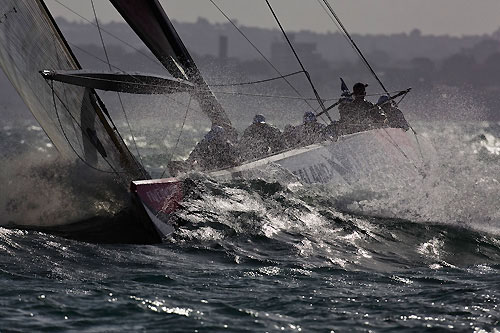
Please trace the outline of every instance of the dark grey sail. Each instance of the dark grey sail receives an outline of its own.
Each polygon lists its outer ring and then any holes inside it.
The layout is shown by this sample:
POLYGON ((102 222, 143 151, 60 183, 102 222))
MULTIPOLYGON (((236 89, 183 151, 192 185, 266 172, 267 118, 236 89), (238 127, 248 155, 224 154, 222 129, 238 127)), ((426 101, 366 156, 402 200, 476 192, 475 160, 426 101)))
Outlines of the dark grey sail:
POLYGON ((77 70, 81 68, 42 0, 0 0, 0 65, 32 113, 62 156, 70 160, 79 159, 92 168, 105 172, 120 174, 125 181, 149 177, 141 166, 137 162, 113 127, 103 104, 93 89, 45 80, 39 72, 45 69, 77 70))
POLYGON ((231 127, 231 123, 224 110, 213 94, 204 80, 200 72, 160 3, 156 0, 110 0, 110 1, 126 21, 152 52, 172 75, 177 78, 187 80, 195 84, 197 88, 194 92, 194 96, 200 105, 202 110, 207 114, 213 125, 218 125, 229 128, 231 127))

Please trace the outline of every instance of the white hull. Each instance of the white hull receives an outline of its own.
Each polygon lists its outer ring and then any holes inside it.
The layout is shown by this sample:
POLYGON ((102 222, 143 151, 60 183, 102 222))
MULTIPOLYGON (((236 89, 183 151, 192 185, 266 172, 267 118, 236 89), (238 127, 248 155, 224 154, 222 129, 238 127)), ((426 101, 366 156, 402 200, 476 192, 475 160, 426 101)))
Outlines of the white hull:
MULTIPOLYGON (((336 142, 330 141, 288 151, 236 167, 209 173, 214 178, 230 178, 258 176, 260 172, 271 164, 278 165, 294 174, 303 183, 312 184, 316 183, 338 185, 353 185, 359 188, 374 191, 373 184, 388 181, 393 184, 397 181, 404 185, 407 181, 416 179, 429 164, 431 157, 434 152, 431 145, 421 139, 417 139, 410 131, 406 132, 400 129, 380 129, 357 133, 341 137, 336 142)), ((161 180, 139 181, 132 183, 132 191, 136 193, 145 207, 148 214, 155 216, 154 222, 162 236, 167 236, 162 230, 173 230, 156 224, 165 222, 169 226, 168 217, 172 210, 172 200, 182 200, 180 181, 172 178, 161 180)))
POLYGON ((341 137, 335 142, 331 141, 313 145, 285 152, 263 159, 252 162, 233 168, 209 173, 214 177, 231 177, 245 175, 251 176, 252 172, 261 169, 270 163, 274 163, 291 172, 299 178, 301 182, 309 184, 317 183, 328 184, 353 184, 357 182, 382 177, 389 175, 400 178, 411 177, 420 173, 430 160, 434 150, 431 145, 421 139, 417 140, 411 132, 406 132, 400 129, 388 128, 357 133, 341 137))

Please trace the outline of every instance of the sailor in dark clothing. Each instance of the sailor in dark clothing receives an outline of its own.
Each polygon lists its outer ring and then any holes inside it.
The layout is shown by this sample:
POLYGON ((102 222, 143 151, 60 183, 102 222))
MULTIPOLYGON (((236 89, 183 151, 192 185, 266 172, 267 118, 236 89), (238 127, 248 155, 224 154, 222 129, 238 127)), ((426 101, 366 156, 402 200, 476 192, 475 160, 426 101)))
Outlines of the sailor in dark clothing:
POLYGON ((214 126, 196 146, 190 154, 186 161, 193 169, 208 170, 212 170, 221 169, 238 165, 240 162, 240 156, 236 147, 228 140, 228 136, 225 130, 220 126, 214 126))
POLYGON ((257 114, 254 118, 252 123, 244 132, 239 143, 239 147, 243 160, 250 160, 267 156, 280 151, 284 148, 282 135, 280 130, 273 126, 267 123, 265 117, 261 114, 257 114))
POLYGON ((312 112, 306 112, 304 115, 304 121, 302 125, 302 135, 301 144, 306 145, 321 142, 325 140, 325 130, 326 126, 318 122, 316 115, 312 112))
POLYGON ((296 137, 295 132, 295 128, 292 124, 287 124, 284 129, 283 131, 283 135, 282 135, 284 143, 286 147, 286 148, 290 148, 296 146, 298 142, 298 140, 296 137))
POLYGON ((324 131, 326 138, 329 138, 330 140, 335 141, 338 139, 339 133, 339 121, 333 121, 325 127, 324 131))
POLYGON ((409 129, 409 125, 400 109, 396 107, 392 100, 390 101, 388 96, 384 95, 379 98, 377 103, 381 108, 385 114, 388 122, 388 126, 394 128, 401 128, 405 130, 405 131, 409 129))
POLYGON ((339 125, 342 134, 348 134, 368 130, 374 128, 378 128, 383 127, 386 121, 386 117, 385 116, 379 107, 370 102, 365 100, 367 85, 362 83, 356 83, 353 88, 353 100, 349 99, 344 99, 338 107, 340 116, 339 125))
POLYGON ((303 124, 287 130, 284 134, 287 139, 288 146, 292 147, 301 146, 306 146, 311 144, 321 142, 329 139, 325 131, 325 125, 318 123, 316 115, 312 112, 305 112, 303 120, 303 124))

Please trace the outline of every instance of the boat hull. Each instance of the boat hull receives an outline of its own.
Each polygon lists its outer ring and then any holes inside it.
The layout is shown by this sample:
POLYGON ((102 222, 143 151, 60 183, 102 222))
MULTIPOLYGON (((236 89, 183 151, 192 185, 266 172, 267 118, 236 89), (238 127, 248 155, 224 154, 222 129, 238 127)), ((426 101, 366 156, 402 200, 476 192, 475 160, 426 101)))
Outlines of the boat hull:
MULTIPOLYGON (((430 144, 408 132, 393 128, 367 131, 340 137, 335 141, 330 141, 287 151, 262 159, 249 162, 237 167, 212 172, 208 174, 217 179, 247 178, 258 177, 262 170, 270 165, 276 165, 294 174, 302 183, 309 184, 317 183, 322 184, 355 186, 365 190, 376 191, 378 184, 404 185, 410 180, 418 179, 429 166, 434 152, 430 144)), ((165 237, 174 231, 170 217, 180 205, 184 196, 181 178, 169 178, 144 181, 134 181, 131 185, 131 190, 133 194, 140 203, 156 228, 161 237, 165 237)))
POLYGON ((20 229, 45 233, 65 238, 83 242, 103 244, 156 244, 162 242, 161 234, 157 231, 149 216, 145 213, 144 208, 140 202, 134 202, 114 216, 96 216, 83 220, 68 224, 46 227, 48 226, 24 225, 6 225, 1 227, 13 229, 20 229))

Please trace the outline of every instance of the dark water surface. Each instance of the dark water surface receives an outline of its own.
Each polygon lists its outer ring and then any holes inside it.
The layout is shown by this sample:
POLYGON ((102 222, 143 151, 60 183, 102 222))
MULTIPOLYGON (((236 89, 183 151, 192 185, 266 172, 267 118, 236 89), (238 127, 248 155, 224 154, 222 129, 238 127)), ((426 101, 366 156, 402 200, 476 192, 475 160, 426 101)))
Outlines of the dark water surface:
MULTIPOLYGON (((57 331, 240 332, 328 332, 333 331, 500 332, 500 216, 498 205, 500 162, 500 125, 493 123, 460 123, 426 130, 438 150, 437 170, 424 178, 388 192, 360 192, 353 188, 307 187, 274 173, 265 179, 218 182, 201 175, 192 175, 197 188, 177 216, 181 227, 165 244, 151 246, 86 244, 41 233, 0 228, 0 331, 57 331)), ((14 221, 22 215, 15 207, 16 201, 3 192, 3 222, 14 221)), ((43 210, 41 220, 50 221, 58 217, 56 210, 43 210)), ((8 169, 2 171, 2 183, 7 184, 8 169)), ((34 200, 31 207, 36 212, 41 205, 34 200)), ((71 206, 58 212, 76 211, 71 206)), ((36 218, 26 215, 25 221, 36 218)), ((107 209, 103 203, 97 209, 107 209)))

